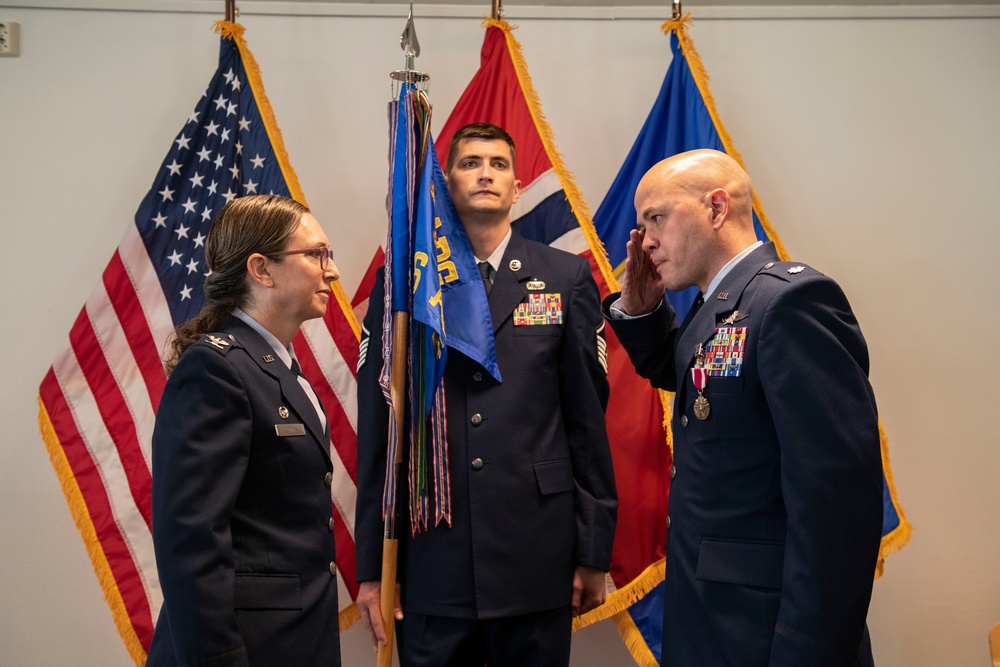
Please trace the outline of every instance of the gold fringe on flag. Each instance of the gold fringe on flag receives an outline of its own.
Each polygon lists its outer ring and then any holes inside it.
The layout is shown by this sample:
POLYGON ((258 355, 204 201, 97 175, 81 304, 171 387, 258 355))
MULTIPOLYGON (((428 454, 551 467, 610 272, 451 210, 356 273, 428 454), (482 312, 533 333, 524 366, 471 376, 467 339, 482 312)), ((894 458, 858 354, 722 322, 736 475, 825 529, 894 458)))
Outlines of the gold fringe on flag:
POLYGON ((573 632, 591 624, 624 612, 633 604, 641 599, 664 580, 665 570, 665 558, 660 560, 648 566, 643 572, 627 585, 610 593, 607 597, 605 603, 587 613, 573 619, 573 632))
POLYGON ((623 611, 613 617, 614 622, 629 652, 639 667, 660 667, 660 664, 649 648, 645 640, 628 611, 623 611))
POLYGON ((881 421, 879 421, 879 430, 883 470, 893 506, 899 518, 899 525, 888 534, 882 537, 875 576, 876 580, 882 576, 884 569, 884 558, 902 549, 911 537, 912 527, 906 518, 902 508, 897 499, 892 470, 890 466, 888 447, 888 439, 883 429, 881 421))
POLYGON ((45 405, 38 397, 38 415, 39 429, 75 524, 80 533, 107 603, 112 612, 114 623, 127 650, 138 667, 146 662, 146 653, 133 627, 110 566, 102 548, 81 491, 51 421, 45 405))

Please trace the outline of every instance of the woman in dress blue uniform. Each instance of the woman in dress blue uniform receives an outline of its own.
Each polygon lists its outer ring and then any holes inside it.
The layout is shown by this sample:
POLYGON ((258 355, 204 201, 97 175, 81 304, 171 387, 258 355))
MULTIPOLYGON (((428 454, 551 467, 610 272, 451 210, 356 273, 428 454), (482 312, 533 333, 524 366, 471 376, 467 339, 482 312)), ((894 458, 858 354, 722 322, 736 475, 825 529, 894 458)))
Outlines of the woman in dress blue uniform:
POLYGON ((340 667, 340 651, 331 494, 332 467, 325 413, 307 380, 299 374, 290 343, 303 321, 323 316, 331 293, 330 282, 339 278, 324 232, 306 207, 290 199, 273 195, 236 198, 220 212, 206 239, 206 259, 211 271, 204 284, 205 304, 199 314, 179 327, 166 367, 169 377, 159 406, 152 442, 152 516, 155 553, 163 600, 146 665, 318 665, 340 667))

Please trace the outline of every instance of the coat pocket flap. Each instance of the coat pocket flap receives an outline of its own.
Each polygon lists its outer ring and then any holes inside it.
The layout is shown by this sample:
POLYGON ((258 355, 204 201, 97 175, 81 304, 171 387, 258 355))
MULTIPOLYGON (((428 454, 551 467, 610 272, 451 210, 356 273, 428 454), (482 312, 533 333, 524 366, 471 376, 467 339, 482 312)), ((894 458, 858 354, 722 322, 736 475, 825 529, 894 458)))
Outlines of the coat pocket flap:
POLYGON ((535 463, 534 468, 539 490, 542 495, 573 491, 575 487, 571 460, 567 459, 535 463))
POLYGON ((698 580, 745 585, 764 588, 780 589, 782 585, 783 571, 784 544, 778 543, 750 542, 740 542, 703 539, 700 546, 697 567, 695 576, 698 580))
POLYGON ((235 578, 234 593, 234 606, 238 609, 274 609, 297 610, 302 609, 302 599, 300 587, 300 577, 296 574, 241 574, 237 573, 235 578))

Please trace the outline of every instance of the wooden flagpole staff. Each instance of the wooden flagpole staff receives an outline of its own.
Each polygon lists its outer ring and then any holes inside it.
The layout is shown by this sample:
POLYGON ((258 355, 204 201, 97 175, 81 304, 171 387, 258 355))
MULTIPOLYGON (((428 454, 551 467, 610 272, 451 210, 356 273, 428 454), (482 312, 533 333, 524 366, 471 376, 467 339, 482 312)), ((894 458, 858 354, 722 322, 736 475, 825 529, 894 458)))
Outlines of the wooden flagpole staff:
MULTIPOLYGON (((410 314, 405 311, 393 312, 393 354, 390 374, 390 398, 392 405, 389 419, 394 420, 396 442, 394 463, 396 486, 391 492, 397 498, 406 429, 405 419, 406 411, 410 314)), ((398 557, 398 537, 397 514, 387 514, 384 520, 384 528, 380 593, 381 615, 387 643, 378 645, 377 667, 391 667, 394 636, 394 619, 398 557)), ((414 70, 414 59, 419 55, 420 49, 413 22, 412 2, 411 0, 408 20, 400 38, 400 44, 405 56, 405 69, 389 73, 392 80, 412 84, 424 83, 430 79, 427 74, 414 70)))

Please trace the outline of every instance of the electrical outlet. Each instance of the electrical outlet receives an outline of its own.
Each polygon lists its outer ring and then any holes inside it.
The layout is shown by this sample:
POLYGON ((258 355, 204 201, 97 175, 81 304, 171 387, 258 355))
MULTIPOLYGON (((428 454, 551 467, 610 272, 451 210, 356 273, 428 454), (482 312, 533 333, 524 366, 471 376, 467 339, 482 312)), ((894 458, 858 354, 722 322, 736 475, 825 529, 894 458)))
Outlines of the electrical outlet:
POLYGON ((0 21, 0 57, 15 57, 19 56, 19 24, 14 22, 0 21))

